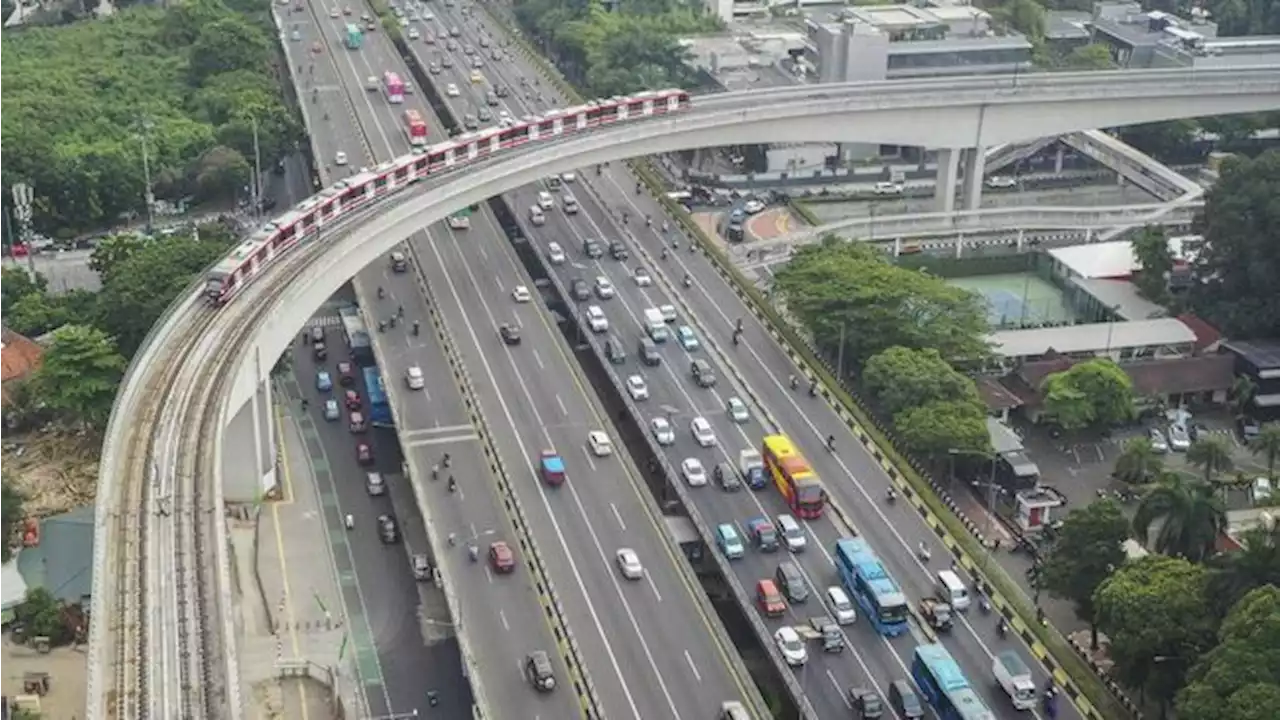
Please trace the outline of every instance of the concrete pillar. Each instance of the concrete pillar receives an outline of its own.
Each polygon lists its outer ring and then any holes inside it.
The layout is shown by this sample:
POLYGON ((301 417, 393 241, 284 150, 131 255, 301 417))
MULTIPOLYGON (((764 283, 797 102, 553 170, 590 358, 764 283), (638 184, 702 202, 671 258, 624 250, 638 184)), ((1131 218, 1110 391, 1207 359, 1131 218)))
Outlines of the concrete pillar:
POLYGON ((939 149, 937 153, 937 166, 935 196, 935 211, 940 212, 952 212, 955 208, 955 200, 961 149, 939 149))
POLYGON ((968 150, 965 174, 965 210, 975 210, 980 208, 985 170, 985 147, 976 147, 968 150))
POLYGON ((1054 164, 1054 174, 1062 174, 1065 155, 1065 147, 1059 142, 1057 146, 1054 164))

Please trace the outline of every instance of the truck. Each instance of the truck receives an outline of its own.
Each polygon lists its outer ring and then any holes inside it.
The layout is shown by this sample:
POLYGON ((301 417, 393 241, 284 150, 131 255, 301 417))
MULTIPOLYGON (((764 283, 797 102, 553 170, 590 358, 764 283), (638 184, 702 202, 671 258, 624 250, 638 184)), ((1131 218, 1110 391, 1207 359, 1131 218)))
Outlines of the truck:
POLYGON ((763 489, 767 484, 767 477, 760 453, 753 449, 744 449, 739 452, 738 467, 746 483, 754 490, 763 489))
POLYGON ((998 652, 993 661, 992 672, 1001 688, 1008 694, 1015 708, 1019 710, 1029 710, 1035 708, 1037 689, 1031 671, 1016 651, 998 652))
POLYGON ((656 308, 648 308, 644 310, 644 320, 645 328, 651 339, 656 343, 664 343, 668 336, 668 332, 664 318, 660 310, 656 308))
POLYGON ((807 641, 811 640, 820 642, 824 652, 831 653, 841 653, 845 648, 844 637, 837 624, 828 616, 811 617, 808 626, 796 626, 794 629, 801 638, 807 641))
POLYGON ((925 621, 935 630, 942 632, 949 631, 953 624, 953 613, 950 605, 935 598, 923 598, 920 603, 920 612, 925 621))

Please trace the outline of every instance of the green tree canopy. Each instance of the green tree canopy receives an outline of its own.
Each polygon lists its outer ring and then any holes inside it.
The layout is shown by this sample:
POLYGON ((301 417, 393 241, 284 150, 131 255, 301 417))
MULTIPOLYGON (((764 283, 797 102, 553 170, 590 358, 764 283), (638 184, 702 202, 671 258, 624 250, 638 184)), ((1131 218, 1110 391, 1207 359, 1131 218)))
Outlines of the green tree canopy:
POLYGON ((1214 572, 1211 578, 1211 599, 1223 615, 1250 591, 1266 585, 1280 586, 1280 529, 1261 526, 1244 532, 1240 537, 1241 549, 1216 555, 1212 559, 1214 572))
POLYGON ((1174 267, 1174 260, 1166 234, 1162 227, 1145 227, 1136 235, 1133 241, 1134 254, 1141 268, 1135 283, 1140 292, 1147 298, 1159 304, 1167 304, 1169 299, 1168 278, 1174 267))
POLYGON ((90 268, 97 272, 104 283, 112 276, 119 265, 126 261, 144 247, 150 240, 137 234, 121 234, 100 239, 91 253, 89 261, 90 268))
POLYGON ((1099 627, 1111 640, 1111 654, 1117 679, 1132 687, 1142 688, 1148 696, 1165 703, 1182 687, 1185 674, 1203 651, 1212 645, 1216 622, 1205 597, 1209 570, 1183 559, 1152 555, 1123 565, 1098 587, 1093 600, 1099 627))
POLYGON ((937 401, 961 401, 980 402, 973 380, 956 371, 933 349, 915 350, 898 346, 890 348, 870 358, 863 372, 863 384, 876 398, 885 412, 892 416, 904 410, 937 401))
POLYGON ((1076 364, 1066 371, 1049 375, 1044 382, 1044 412, 1067 431, 1087 427, 1110 427, 1130 419, 1133 413, 1134 397, 1132 382, 1126 373, 1110 359, 1098 358, 1076 364))
POLYGON ((1163 458, 1155 449, 1150 439, 1146 437, 1133 437, 1126 441, 1120 454, 1115 461, 1113 476, 1122 481, 1131 484, 1144 484, 1159 476, 1164 470, 1163 458))
POLYGON ((1254 454, 1263 458, 1267 468, 1268 477, 1275 479, 1277 461, 1280 460, 1280 422, 1269 422, 1262 425, 1259 433, 1249 444, 1249 448, 1254 454))
POLYGON ((1167 555, 1185 557, 1197 561, 1209 556, 1212 552, 1218 537, 1226 525, 1225 510, 1211 485, 1166 472, 1140 501, 1133 519, 1134 530, 1140 542, 1149 542, 1156 551, 1167 555))
POLYGON ((1266 720, 1275 718, 1280 696, 1280 590, 1272 584, 1252 591, 1237 604, 1223 622, 1218 634, 1219 644, 1204 656, 1191 668, 1186 686, 1177 696, 1177 716, 1202 720, 1266 720))
POLYGON ((891 265, 878 251, 859 243, 831 241, 801 249, 788 264, 777 272, 774 287, 788 309, 811 333, 821 349, 835 351, 843 335, 846 359, 860 368, 869 358, 893 346, 915 349, 935 348, 943 358, 953 362, 980 361, 990 353, 984 337, 988 329, 985 302, 975 293, 952 286, 937 277, 891 265))
POLYGON ((1203 471, 1205 484, 1212 484, 1217 475, 1230 472, 1234 467, 1233 454, 1227 440, 1220 436, 1212 435, 1200 438, 1191 444, 1187 452, 1187 461, 1203 471))
POLYGON ((15 535, 24 517, 24 511, 23 504, 25 499, 19 491, 13 487, 6 475, 0 483, 0 518, 3 526, 0 530, 0 539, 4 540, 0 548, 3 555, 0 562, 8 562, 11 557, 11 548, 15 535))
POLYGON ((126 367, 126 361, 118 351, 113 340, 100 330, 89 326, 67 325, 55 331, 42 363, 34 378, 44 400, 51 410, 69 419, 78 420, 100 428, 108 419, 117 387, 126 367))
POLYGON ((990 436, 987 428, 985 408, 976 402, 941 400, 906 409, 894 416, 894 428, 910 451, 935 460, 944 459, 952 450, 963 455, 989 453, 991 448, 990 436))
POLYGON ((1112 500, 1099 500, 1085 507, 1072 510, 1066 517, 1043 564, 1040 577, 1044 587, 1055 596, 1070 600, 1073 604, 1077 617, 1090 624, 1093 647, 1097 647, 1097 627, 1094 600, 1095 590, 1127 559, 1122 544, 1128 537, 1129 522, 1118 505, 1112 500))
POLYGON ((62 603, 46 589, 41 587, 36 587, 28 592, 24 602, 15 608, 15 620, 24 626, 30 636, 46 636, 54 646, 61 645, 71 641, 73 633, 63 620, 62 603))
POLYGON ((6 266, 0 272, 0 300, 2 300, 2 312, 7 318, 13 311, 15 304, 24 297, 36 293, 44 293, 47 289, 47 279, 40 273, 31 274, 23 268, 6 266))

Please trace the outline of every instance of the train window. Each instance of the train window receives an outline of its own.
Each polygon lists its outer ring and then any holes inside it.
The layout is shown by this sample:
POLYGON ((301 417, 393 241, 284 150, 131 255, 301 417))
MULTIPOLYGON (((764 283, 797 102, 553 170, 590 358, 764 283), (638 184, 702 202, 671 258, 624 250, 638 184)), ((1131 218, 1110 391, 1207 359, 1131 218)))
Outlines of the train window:
POLYGON ((315 214, 311 213, 306 215, 302 218, 301 223, 305 228, 309 228, 313 226, 315 222, 315 214))
POLYGON ((409 169, 406 165, 397 169, 395 173, 395 177, 398 183, 408 178, 409 169))
POLYGON ((376 177, 373 184, 375 191, 379 191, 383 190, 387 187, 388 183, 388 177, 384 175, 376 177))
POLYGON ((281 230, 277 236, 278 240, 290 240, 295 236, 296 230, 296 225, 289 225, 281 230))
POLYGON ((320 210, 320 215, 322 219, 326 219, 332 216, 334 209, 334 204, 331 202, 322 206, 320 210))
POLYGON ((428 157, 423 157, 416 160, 413 164, 414 173, 419 175, 427 171, 430 163, 428 157))
POLYGON ((358 200, 363 194, 363 188, 359 187, 354 187, 346 190, 342 195, 342 200, 344 204, 358 200))
POLYGON ((546 119, 538 123, 538 127, 539 135, 551 135, 554 133, 555 121, 554 119, 546 119))
POLYGON ((518 142, 517 138, 522 134, 524 128, 509 128, 502 131, 499 136, 500 145, 505 146, 509 146, 518 142))

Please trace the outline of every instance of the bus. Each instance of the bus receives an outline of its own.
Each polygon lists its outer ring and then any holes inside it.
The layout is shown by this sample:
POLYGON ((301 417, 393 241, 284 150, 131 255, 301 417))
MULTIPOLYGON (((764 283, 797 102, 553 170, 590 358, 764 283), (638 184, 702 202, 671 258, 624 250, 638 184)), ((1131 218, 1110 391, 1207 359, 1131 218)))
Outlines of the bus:
POLYGON ((370 420, 373 426, 389 428, 394 425, 382 378, 376 365, 363 368, 363 376, 370 408, 370 420))
POLYGON ((417 110, 409 109, 404 114, 406 131, 409 141, 412 146, 422 146, 427 144, 427 125, 417 110))
POLYGON ((925 698, 936 710, 941 720, 995 720, 996 716, 985 704, 977 693, 970 685, 957 663, 941 644, 928 644, 915 647, 911 669, 912 675, 925 698))
POLYGON ((358 25, 354 24, 346 24, 345 43, 346 48, 350 50, 358 50, 362 47, 363 41, 363 34, 358 25))
POLYGON ((344 330, 344 335, 350 351, 351 359, 360 366, 366 366, 373 365, 375 361, 371 345, 371 339, 366 326, 358 308, 354 306, 339 307, 339 314, 344 330))
POLYGON ((826 496, 820 480, 807 461, 785 435, 771 435, 764 438, 762 455, 764 464, 792 511, 801 518, 812 519, 820 517, 823 512, 826 496))
POLYGON ((835 545, 835 564, 840 578, 845 588, 855 599, 878 632, 886 636, 894 637, 907 632, 909 611, 907 598, 867 543, 862 538, 841 538, 835 545))
POLYGON ((400 77, 396 73, 388 71, 384 74, 383 83, 383 88, 389 102, 393 104, 399 104, 404 102, 404 84, 400 77))

